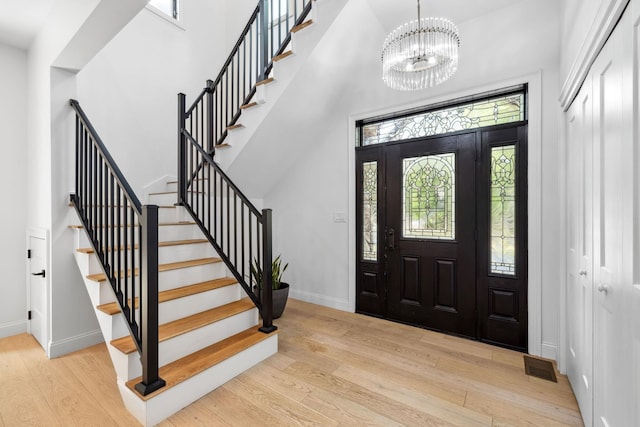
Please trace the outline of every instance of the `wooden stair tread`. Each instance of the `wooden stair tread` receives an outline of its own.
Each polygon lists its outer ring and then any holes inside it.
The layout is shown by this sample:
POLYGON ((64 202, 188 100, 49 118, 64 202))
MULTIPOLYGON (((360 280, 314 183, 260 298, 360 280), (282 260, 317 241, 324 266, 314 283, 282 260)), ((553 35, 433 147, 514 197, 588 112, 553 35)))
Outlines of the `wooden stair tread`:
POLYGON ((225 142, 224 143, 218 144, 214 147, 219 148, 226 148, 231 147, 231 145, 225 142))
MULTIPOLYGON (((249 310, 255 307, 250 298, 245 298, 240 300, 173 321, 159 326, 159 343, 172 338, 227 318, 232 316, 249 310)), ((136 351, 136 347, 132 337, 129 335, 124 337, 111 341, 111 345, 126 355, 136 351)))
MULTIPOLYGON (((206 258, 193 260, 162 264, 158 266, 158 271, 162 272, 179 269, 210 264, 221 262, 221 258, 212 257, 206 258)), ((106 275, 103 273, 99 273, 86 276, 89 280, 93 281, 98 282, 106 280, 106 275)), ((138 275, 138 270, 137 267, 134 271, 134 275, 138 275)), ((127 275, 131 275, 131 270, 127 270, 127 275)), ((122 270, 119 275, 123 276, 124 272, 122 270)))
MULTIPOLYGON (((237 283, 236 278, 227 277, 222 278, 194 284, 159 292, 158 297, 159 303, 170 301, 192 295, 198 294, 232 285, 237 283)), ((120 313, 120 308, 118 302, 113 302, 97 306, 97 309, 108 315, 114 315, 120 313)), ((139 299, 136 296, 135 304, 137 307, 139 299)), ((129 299, 129 303, 131 306, 131 302, 129 299)))
POLYGON ((248 109, 255 107, 259 105, 257 102, 249 102, 251 103, 244 104, 240 107, 242 111, 243 110, 248 109))
MULTIPOLYGON (((183 240, 169 241, 159 242, 157 246, 161 247, 179 246, 183 245, 196 244, 206 243, 209 241, 206 239, 192 239, 188 240, 183 240)), ((93 248, 80 248, 76 251, 80 253, 90 254, 95 252, 93 248)), ((133 249, 138 249, 140 245, 135 244, 133 249)), ((122 250, 125 246, 119 246, 118 251, 122 250)), ((127 249, 129 249, 132 247, 128 244, 127 249)), ((108 248, 107 251, 109 251, 113 248, 108 248)))
POLYGON ((298 25, 293 27, 291 30, 292 33, 295 33, 313 24, 313 20, 311 19, 308 20, 298 25))
POLYGON ((274 57, 272 58, 273 62, 277 62, 282 60, 292 55, 293 55, 293 51, 289 50, 282 53, 281 54, 274 57))
POLYGON ((159 372, 160 377, 166 381, 166 386, 146 396, 140 395, 135 389, 135 385, 141 381, 141 377, 136 378, 127 382, 127 386, 143 400, 147 400, 216 365, 225 360, 278 333, 278 331, 267 334, 260 332, 258 325, 218 342, 162 367, 160 367, 159 372))
POLYGON ((244 128, 244 125, 240 124, 233 124, 235 125, 231 125, 226 128, 227 131, 238 129, 244 128))
POLYGON ((276 80, 272 77, 270 77, 268 78, 256 83, 256 87, 268 84, 275 81, 276 80))

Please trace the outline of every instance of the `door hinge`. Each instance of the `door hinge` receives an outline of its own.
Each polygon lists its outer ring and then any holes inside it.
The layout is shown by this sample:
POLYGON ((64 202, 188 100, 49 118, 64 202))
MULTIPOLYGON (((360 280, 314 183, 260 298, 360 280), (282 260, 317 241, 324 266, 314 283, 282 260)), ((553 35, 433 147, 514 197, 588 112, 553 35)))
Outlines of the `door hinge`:
POLYGON ((28 320, 31 320, 32 318, 32 313, 30 309, 28 312, 28 320))
POLYGON ((27 258, 30 259, 31 259, 31 251, 29 248, 27 251, 27 258))

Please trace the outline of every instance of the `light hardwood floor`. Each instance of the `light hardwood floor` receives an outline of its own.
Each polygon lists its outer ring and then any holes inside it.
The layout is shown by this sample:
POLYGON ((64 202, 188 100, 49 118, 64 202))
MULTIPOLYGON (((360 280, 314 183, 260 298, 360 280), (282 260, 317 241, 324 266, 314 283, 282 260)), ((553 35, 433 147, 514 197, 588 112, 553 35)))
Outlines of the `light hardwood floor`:
MULTIPOLYGON (((565 376, 558 375, 558 384, 525 376, 522 354, 487 345, 368 317, 328 309, 290 299, 283 317, 275 322, 280 328, 280 352, 161 423, 162 427, 184 426, 369 425, 392 426, 430 426, 434 425, 485 426, 529 425, 536 426, 582 425, 576 402, 565 376)), ((136 426, 136 420, 124 409, 118 393, 113 369, 104 344, 49 361, 32 337, 24 334, 0 340, 0 426, 136 426)))

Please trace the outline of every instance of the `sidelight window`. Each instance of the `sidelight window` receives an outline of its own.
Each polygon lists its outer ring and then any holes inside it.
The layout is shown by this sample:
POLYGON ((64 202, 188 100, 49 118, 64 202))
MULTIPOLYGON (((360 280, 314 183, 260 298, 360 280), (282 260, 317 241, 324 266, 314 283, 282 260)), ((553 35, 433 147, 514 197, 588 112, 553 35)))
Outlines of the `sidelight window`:
POLYGON ((377 261, 378 256, 377 252, 378 218, 377 212, 378 206, 378 170, 376 161, 372 161, 363 163, 363 192, 362 213, 363 227, 362 256, 363 260, 373 261, 377 261))
POLYGON ((490 197, 490 272, 496 274, 515 275, 516 235, 516 149, 515 145, 491 147, 490 197))

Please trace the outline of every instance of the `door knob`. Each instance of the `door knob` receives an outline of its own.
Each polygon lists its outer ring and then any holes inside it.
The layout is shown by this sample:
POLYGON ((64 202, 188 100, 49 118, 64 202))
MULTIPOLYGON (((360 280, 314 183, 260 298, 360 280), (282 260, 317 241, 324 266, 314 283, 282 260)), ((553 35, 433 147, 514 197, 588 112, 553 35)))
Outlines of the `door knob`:
POLYGON ((42 272, 36 273, 32 273, 33 276, 43 276, 41 277, 45 278, 45 270, 44 269, 40 271, 42 272))
POLYGON ((609 290, 609 286, 601 283, 602 284, 599 284, 597 288, 599 292, 603 292, 603 293, 607 294, 609 290))
POLYGON ((580 270, 579 273, 580 276, 585 276, 587 275, 587 271, 585 270, 580 270))

